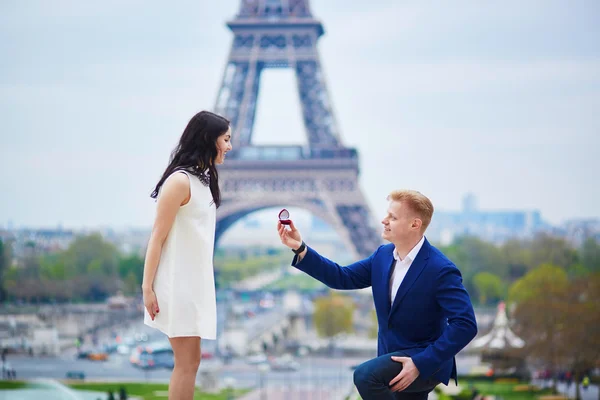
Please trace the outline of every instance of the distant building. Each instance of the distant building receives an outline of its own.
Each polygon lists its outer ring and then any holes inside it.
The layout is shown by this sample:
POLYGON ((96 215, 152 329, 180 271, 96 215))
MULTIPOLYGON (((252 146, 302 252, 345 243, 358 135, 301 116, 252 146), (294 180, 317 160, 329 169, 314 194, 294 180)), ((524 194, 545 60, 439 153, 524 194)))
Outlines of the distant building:
POLYGON ((19 264, 19 260, 29 256, 37 256, 59 252, 66 250, 73 242, 77 237, 92 234, 97 232, 101 234, 104 240, 115 245, 123 254, 137 254, 143 258, 150 233, 150 229, 130 229, 117 232, 111 229, 93 230, 75 230, 65 229, 59 227, 54 229, 48 228, 23 228, 11 230, 0 230, 0 238, 6 243, 10 244, 13 261, 19 264))
POLYGON ((60 227, 55 229, 23 229, 7 231, 3 231, 0 235, 3 239, 11 242, 12 254, 16 259, 29 255, 34 255, 45 254, 65 250, 75 238, 75 233, 71 230, 65 230, 60 227))
POLYGON ((150 229, 132 228, 123 230, 119 231, 105 230, 100 232, 105 240, 113 244, 124 254, 135 254, 144 258, 151 231, 150 229))
POLYGON ((600 242, 600 218, 588 218, 586 219, 572 219, 565 222, 559 227, 553 227, 548 230, 550 234, 563 237, 569 241, 573 245, 577 247, 581 246, 588 238, 593 238, 600 242))
POLYGON ((544 223, 538 210, 523 211, 517 210, 484 211, 477 208, 476 197, 472 194, 467 194, 463 200, 463 209, 457 212, 435 211, 431 224, 426 234, 430 240, 443 244, 449 244, 457 237, 466 235, 475 236, 489 242, 500 243, 512 238, 527 238, 539 231, 549 228, 548 224, 544 223))

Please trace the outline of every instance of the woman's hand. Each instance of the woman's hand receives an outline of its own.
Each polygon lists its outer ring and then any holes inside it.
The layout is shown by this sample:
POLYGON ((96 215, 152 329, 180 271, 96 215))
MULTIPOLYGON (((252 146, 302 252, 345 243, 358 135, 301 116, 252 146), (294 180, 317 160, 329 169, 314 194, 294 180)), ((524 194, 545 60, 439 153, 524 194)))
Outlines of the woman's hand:
POLYGON ((153 289, 144 289, 143 292, 143 299, 144 305, 152 320, 154 320, 156 316, 159 312, 159 309, 157 299, 153 289))

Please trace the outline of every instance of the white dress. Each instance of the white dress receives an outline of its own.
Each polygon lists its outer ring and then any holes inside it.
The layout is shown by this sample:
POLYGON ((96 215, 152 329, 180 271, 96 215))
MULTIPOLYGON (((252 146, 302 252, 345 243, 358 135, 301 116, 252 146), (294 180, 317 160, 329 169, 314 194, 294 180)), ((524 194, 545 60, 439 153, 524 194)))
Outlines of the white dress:
POLYGON ((144 323, 163 332, 169 337, 196 336, 206 339, 216 339, 217 322, 213 259, 213 255, 216 219, 216 209, 210 189, 197 177, 186 171, 179 170, 170 175, 167 180, 177 173, 183 173, 189 177, 191 197, 188 203, 180 207, 163 247, 153 286, 158 302, 159 312, 153 321, 145 309, 144 323))

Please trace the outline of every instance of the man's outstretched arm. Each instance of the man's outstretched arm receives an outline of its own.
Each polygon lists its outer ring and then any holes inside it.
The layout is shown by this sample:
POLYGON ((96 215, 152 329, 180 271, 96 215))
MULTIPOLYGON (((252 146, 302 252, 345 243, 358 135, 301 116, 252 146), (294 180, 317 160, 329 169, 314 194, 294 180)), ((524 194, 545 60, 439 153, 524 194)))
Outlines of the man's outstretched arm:
POLYGON ((306 273, 330 287, 336 289, 361 289, 371 286, 371 274, 372 260, 377 251, 367 258, 344 267, 320 255, 308 246, 305 254, 301 259, 299 254, 292 260, 292 266, 306 273))
MULTIPOLYGON (((321 256, 314 250, 308 247, 299 254, 295 256, 291 265, 306 273, 330 287, 336 289, 359 289, 371 286, 371 273, 372 261, 377 251, 369 257, 345 267, 343 267, 332 261, 326 258, 321 256)), ((303 242, 300 233, 293 223, 289 224, 290 228, 289 230, 278 221, 278 232, 282 243, 291 249, 296 250, 300 248, 303 242)))

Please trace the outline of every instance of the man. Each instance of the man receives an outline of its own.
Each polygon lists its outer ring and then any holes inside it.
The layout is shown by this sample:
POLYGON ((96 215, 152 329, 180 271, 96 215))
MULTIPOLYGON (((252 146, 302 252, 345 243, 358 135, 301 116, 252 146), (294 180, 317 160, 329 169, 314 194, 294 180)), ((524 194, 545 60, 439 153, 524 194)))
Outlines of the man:
POLYGON ((369 257, 344 268, 321 256, 315 251, 305 245, 299 232, 292 222, 289 230, 279 222, 278 229, 281 241, 296 253, 292 265, 331 287, 337 289, 359 289, 371 286, 378 320, 378 357, 362 364, 354 371, 354 382, 363 400, 426 399, 430 391, 441 382, 447 385, 450 378, 457 379, 454 356, 474 338, 477 332, 475 317, 469 296, 462 284, 462 277, 456 266, 436 248, 430 245, 424 235, 433 215, 433 205, 427 197, 416 191, 403 190, 393 192, 388 196, 389 206, 387 214, 382 221, 383 229, 382 237, 391 243, 380 247, 369 257))

